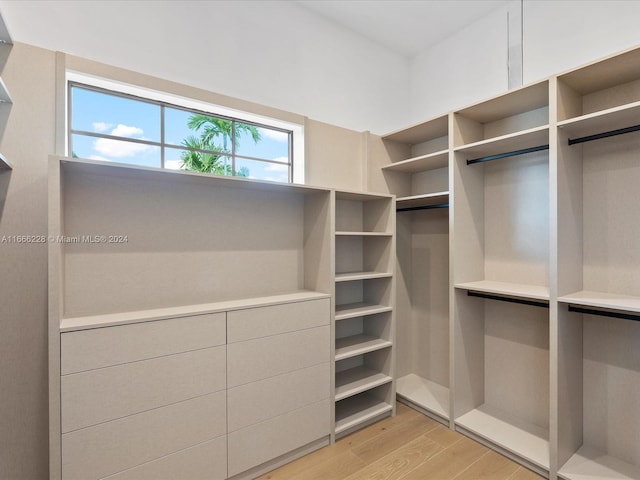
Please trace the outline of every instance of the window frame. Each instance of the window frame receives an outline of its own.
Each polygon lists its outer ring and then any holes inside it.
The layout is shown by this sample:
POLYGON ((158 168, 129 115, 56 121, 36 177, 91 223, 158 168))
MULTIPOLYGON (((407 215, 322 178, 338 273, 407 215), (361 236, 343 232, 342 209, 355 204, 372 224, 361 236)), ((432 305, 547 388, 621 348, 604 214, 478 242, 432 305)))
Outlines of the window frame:
MULTIPOLYGON (((181 98, 167 93, 149 91, 149 97, 139 93, 142 89, 133 85, 112 84, 107 80, 93 82, 91 77, 72 75, 67 71, 66 92, 66 123, 65 148, 67 156, 73 152, 73 135, 136 143, 160 148, 160 167, 154 167, 171 170, 165 166, 166 149, 171 149, 223 156, 231 159, 232 175, 223 175, 237 177, 236 160, 258 161, 265 164, 286 165, 288 170, 286 182, 258 179, 262 181, 272 181, 280 183, 304 183, 304 171, 304 160, 296 159, 295 141, 297 137, 303 138, 303 129, 301 125, 296 125, 274 119, 259 117, 260 121, 253 119, 259 116, 246 112, 233 111, 234 116, 218 112, 231 109, 198 101, 180 102, 181 98), (83 130, 73 128, 73 88, 77 88, 158 106, 160 110, 160 141, 148 140, 117 136, 99 132, 83 130), (231 152, 202 149, 165 142, 165 108, 179 110, 193 114, 199 114, 231 122, 232 127, 231 152), (288 136, 287 163, 270 159, 250 156, 236 153, 235 131, 237 123, 284 133, 288 136), (184 103, 197 103, 199 108, 185 105, 184 103), (135 89, 135 94, 129 91, 135 89)), ((178 169, 178 171, 190 171, 188 170, 178 169)), ((133 163, 121 162, 133 165, 133 163)))

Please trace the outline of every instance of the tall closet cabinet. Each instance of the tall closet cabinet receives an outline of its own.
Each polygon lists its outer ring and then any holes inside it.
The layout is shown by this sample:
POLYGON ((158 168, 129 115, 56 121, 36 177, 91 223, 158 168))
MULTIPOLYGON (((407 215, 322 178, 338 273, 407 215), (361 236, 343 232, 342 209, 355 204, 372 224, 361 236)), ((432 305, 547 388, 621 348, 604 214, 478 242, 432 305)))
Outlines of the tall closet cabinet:
POLYGON ((547 477, 574 480, 640 479, 640 259, 640 219, 634 212, 640 203, 640 49, 631 50, 382 137, 370 139, 371 163, 383 166, 373 184, 384 183, 397 197, 397 397, 547 477))

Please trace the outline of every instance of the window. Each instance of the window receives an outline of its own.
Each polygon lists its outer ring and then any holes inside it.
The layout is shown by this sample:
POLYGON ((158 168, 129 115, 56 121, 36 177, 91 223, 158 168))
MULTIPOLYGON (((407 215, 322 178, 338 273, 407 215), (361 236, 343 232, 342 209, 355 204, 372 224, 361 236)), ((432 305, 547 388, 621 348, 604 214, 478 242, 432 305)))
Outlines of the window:
POLYGON ((160 100, 103 88, 98 86, 68 81, 68 154, 76 157, 171 169, 177 169, 282 182, 300 181, 299 171, 294 178, 293 145, 295 128, 274 125, 283 122, 274 121, 272 125, 245 118, 240 118, 160 100))

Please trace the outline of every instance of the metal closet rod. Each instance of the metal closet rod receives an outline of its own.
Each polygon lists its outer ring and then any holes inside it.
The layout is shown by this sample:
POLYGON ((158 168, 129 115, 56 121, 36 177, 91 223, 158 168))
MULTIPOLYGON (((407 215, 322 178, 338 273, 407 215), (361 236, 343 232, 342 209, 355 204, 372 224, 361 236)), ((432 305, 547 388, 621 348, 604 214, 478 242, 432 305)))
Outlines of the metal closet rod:
POLYGON ((442 203, 444 204, 440 204, 424 206, 409 207, 399 208, 396 209, 396 212, 405 212, 410 211, 425 210, 436 209, 445 208, 449 208, 449 204, 447 203, 442 203))
POLYGON ((609 311, 579 307, 570 304, 568 307, 568 311, 571 312, 588 314, 597 315, 616 318, 623 319, 627 320, 640 321, 640 315, 629 314, 625 313, 609 311))
POLYGON ((524 149, 516 150, 498 154, 472 159, 468 159, 466 162, 467 165, 495 160, 508 157, 516 156, 539 151, 548 150, 550 146, 547 144, 524 149))
POLYGON ((477 297, 485 299, 495 300, 507 302, 512 303, 520 304, 545 308, 549 308, 548 303, 543 302, 510 297, 506 297, 494 295, 467 290, 467 295, 473 297, 477 297))
POLYGON ((568 139, 568 145, 572 145, 586 142, 605 138, 633 132, 640 130, 640 125, 637 125, 628 127, 609 131, 601 133, 573 139, 568 139))

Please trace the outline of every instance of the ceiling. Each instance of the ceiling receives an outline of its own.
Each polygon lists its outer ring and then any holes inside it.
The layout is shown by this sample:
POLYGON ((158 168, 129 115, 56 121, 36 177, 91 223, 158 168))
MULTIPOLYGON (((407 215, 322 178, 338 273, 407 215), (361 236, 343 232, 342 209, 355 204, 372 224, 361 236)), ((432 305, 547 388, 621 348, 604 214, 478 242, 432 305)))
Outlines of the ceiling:
POLYGON ((412 57, 465 27, 495 9, 508 3, 510 0, 298 0, 299 4, 403 56, 412 57))

